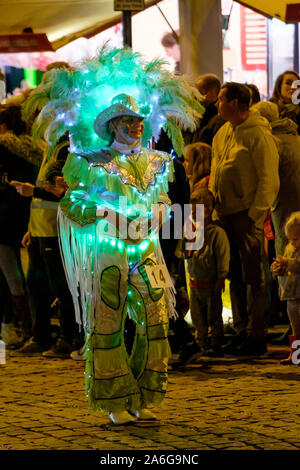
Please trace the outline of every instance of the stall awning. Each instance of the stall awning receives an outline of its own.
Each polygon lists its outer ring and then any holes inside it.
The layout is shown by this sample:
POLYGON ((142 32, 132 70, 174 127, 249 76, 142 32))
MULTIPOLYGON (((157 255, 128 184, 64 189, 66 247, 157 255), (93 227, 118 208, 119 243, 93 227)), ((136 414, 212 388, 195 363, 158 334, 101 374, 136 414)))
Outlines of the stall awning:
POLYGON ((243 5, 253 9, 258 12, 268 17, 273 18, 273 17, 281 20, 287 23, 295 23, 300 22, 300 4, 299 0, 290 0, 286 1, 282 0, 235 0, 239 3, 243 5))
MULTIPOLYGON (((12 35, 21 34, 25 28, 32 28, 34 33, 45 33, 52 45, 53 51, 80 37, 84 37, 88 38, 116 24, 121 21, 121 12, 114 11, 114 4, 113 0, 5 0, 0 2, 0 29, 1 35, 12 35)), ((145 8, 151 7, 161 0, 145 0, 145 8)))

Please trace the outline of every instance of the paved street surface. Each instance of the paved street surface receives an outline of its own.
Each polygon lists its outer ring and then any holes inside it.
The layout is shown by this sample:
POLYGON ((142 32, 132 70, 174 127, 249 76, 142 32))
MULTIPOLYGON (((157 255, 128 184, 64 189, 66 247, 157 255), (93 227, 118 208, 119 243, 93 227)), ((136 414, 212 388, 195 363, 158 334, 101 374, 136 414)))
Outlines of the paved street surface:
POLYGON ((155 422, 138 422, 129 426, 115 426, 110 424, 106 415, 89 411, 84 390, 84 363, 66 359, 59 359, 7 357, 6 365, 0 365, 0 450, 133 450, 287 450, 300 450, 300 366, 280 366, 279 359, 287 355, 288 348, 284 346, 270 346, 268 354, 260 358, 238 358, 205 359, 179 370, 169 369, 169 387, 164 408, 159 413, 159 420, 155 422))

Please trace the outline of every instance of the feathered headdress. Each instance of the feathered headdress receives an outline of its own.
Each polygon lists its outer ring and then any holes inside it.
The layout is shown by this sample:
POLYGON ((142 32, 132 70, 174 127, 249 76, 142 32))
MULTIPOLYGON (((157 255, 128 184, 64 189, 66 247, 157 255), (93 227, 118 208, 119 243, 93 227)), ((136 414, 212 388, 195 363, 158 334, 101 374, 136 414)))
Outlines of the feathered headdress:
POLYGON ((33 126, 33 137, 38 138, 45 138, 50 147, 54 147, 59 139, 68 131, 71 138, 71 151, 83 155, 94 153, 109 143, 102 139, 95 133, 93 125, 97 115, 111 105, 114 97, 122 93, 132 96, 138 104, 139 108, 145 110, 145 128, 142 143, 145 147, 153 136, 156 141, 162 128, 166 130, 178 155, 183 153, 184 142, 182 137, 181 130, 195 130, 204 109, 199 102, 201 94, 182 77, 174 75, 164 68, 166 62, 160 59, 149 61, 144 60, 141 54, 132 52, 131 48, 115 49, 103 46, 96 58, 86 60, 74 71, 53 69, 47 73, 47 78, 34 91, 27 101, 23 113, 25 119, 34 111, 41 111, 33 126))

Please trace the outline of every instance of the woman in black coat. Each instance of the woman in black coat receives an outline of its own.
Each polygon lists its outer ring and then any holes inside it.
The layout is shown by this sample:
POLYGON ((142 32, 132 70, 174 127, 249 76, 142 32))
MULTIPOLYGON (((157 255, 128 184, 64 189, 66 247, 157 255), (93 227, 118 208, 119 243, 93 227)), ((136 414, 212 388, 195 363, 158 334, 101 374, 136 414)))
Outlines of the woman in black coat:
POLYGON ((18 339, 14 330, 14 325, 20 322, 24 339, 30 335, 30 325, 31 321, 24 284, 24 276, 20 260, 20 250, 22 238, 27 230, 30 208, 30 198, 25 198, 18 194, 14 187, 10 186, 10 181, 15 180, 34 183, 38 168, 37 164, 41 161, 41 149, 33 147, 32 139, 26 132, 26 126, 21 117, 21 106, 8 106, 0 108, 0 270, 5 279, 10 291, 13 314, 14 318, 2 318, 1 335, 8 347, 16 344, 18 339))

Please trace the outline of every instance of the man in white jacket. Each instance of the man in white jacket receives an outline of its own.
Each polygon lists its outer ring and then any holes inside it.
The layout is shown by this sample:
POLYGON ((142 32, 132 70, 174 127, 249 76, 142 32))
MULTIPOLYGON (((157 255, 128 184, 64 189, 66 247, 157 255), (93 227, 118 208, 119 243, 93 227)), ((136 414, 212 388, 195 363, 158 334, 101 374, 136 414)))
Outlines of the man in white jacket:
POLYGON ((209 187, 216 199, 216 217, 220 220, 228 235, 231 248, 230 277, 230 291, 234 326, 237 334, 229 345, 225 346, 224 351, 240 355, 259 355, 266 352, 265 337, 265 292, 261 256, 263 245, 263 224, 268 210, 276 198, 279 188, 278 164, 279 160, 277 145, 272 135, 269 123, 258 114, 249 110, 250 95, 246 86, 238 83, 227 83, 221 88, 217 104, 220 117, 227 121, 218 132, 213 141, 213 155, 209 187))

